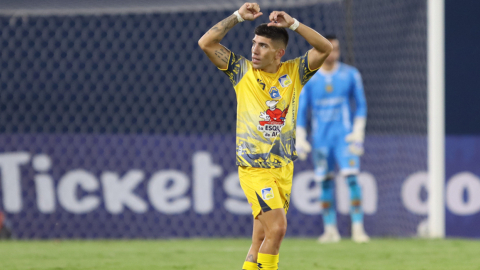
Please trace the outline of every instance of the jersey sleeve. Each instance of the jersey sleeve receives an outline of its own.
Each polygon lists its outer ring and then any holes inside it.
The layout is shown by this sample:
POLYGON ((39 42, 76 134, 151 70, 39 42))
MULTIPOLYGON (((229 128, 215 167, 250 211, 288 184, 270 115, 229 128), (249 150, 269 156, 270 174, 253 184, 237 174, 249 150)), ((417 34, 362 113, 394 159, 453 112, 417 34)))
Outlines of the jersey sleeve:
POLYGON ((237 55, 232 52, 230 52, 230 54, 228 64, 226 68, 224 69, 218 68, 221 70, 228 76, 233 86, 236 86, 238 83, 243 77, 247 71, 247 61, 243 56, 237 55))
POLYGON ((318 70, 320 68, 314 69, 316 70, 311 70, 309 66, 308 59, 308 52, 303 56, 299 57, 299 75, 301 83, 301 85, 305 85, 318 70))
POLYGON ((356 68, 352 73, 353 78, 352 89, 352 94, 355 101, 356 108, 355 117, 366 117, 367 115, 367 105, 365 96, 364 91, 361 74, 360 73, 356 68))
POLYGON ((304 87, 301 93, 299 98, 299 102, 297 118, 297 126, 305 128, 307 124, 307 114, 309 106, 309 100, 311 84, 313 83, 307 83, 304 87))

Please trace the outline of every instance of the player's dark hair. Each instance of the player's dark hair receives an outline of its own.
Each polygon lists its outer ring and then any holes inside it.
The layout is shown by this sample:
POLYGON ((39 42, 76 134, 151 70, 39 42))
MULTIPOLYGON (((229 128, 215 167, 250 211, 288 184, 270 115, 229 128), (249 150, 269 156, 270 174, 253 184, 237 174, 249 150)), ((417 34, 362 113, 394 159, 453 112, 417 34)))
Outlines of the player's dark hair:
POLYGON ((327 34, 323 36, 328 40, 338 40, 337 36, 334 34, 327 34))
POLYGON ((254 33, 259 36, 265 37, 270 39, 273 41, 279 41, 283 43, 284 43, 285 47, 287 47, 289 38, 287 30, 285 28, 281 28, 273 26, 269 27, 267 23, 264 23, 258 26, 257 26, 254 33))

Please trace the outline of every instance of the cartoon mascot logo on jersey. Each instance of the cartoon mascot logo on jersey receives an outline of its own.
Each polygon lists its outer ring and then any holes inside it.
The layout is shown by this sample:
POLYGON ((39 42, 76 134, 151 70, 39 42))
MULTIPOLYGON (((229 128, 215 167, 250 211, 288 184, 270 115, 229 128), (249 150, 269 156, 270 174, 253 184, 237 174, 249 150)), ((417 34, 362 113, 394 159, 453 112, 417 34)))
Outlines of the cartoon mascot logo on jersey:
POLYGON ((256 127, 259 131, 263 132, 265 138, 272 138, 277 136, 281 131, 285 123, 285 119, 288 112, 288 104, 283 111, 277 108, 278 100, 269 100, 265 102, 269 108, 265 112, 261 112, 260 117, 265 121, 259 121, 259 125, 256 127))

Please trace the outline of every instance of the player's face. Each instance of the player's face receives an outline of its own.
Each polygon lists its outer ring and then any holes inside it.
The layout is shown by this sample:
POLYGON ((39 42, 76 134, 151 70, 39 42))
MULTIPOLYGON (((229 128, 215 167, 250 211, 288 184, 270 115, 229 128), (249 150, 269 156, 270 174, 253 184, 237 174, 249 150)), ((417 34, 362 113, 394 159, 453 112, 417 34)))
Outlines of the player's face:
POLYGON ((328 64, 332 64, 339 60, 340 55, 340 51, 339 42, 337 39, 331 39, 328 41, 330 41, 333 47, 333 49, 332 51, 325 61, 328 64))
POLYGON ((256 35, 255 36, 252 41, 252 49, 251 47, 252 55, 252 64, 254 68, 259 69, 264 69, 269 66, 276 63, 275 62, 278 58, 279 54, 279 50, 282 48, 278 48, 270 38, 268 38, 256 35))

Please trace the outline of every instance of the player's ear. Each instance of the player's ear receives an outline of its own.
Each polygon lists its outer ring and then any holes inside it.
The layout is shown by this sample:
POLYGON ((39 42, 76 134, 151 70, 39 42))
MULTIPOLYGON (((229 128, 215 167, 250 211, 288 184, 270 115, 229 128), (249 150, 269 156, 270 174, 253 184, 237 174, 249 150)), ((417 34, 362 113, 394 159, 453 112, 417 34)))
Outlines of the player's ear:
POLYGON ((286 53, 284 48, 281 48, 277 50, 276 57, 277 59, 281 59, 285 54, 286 53))

